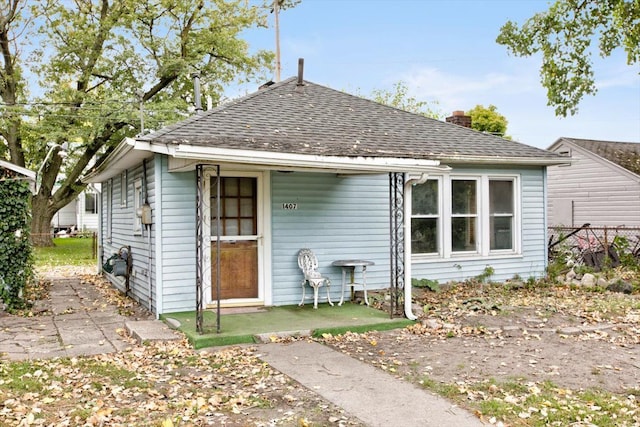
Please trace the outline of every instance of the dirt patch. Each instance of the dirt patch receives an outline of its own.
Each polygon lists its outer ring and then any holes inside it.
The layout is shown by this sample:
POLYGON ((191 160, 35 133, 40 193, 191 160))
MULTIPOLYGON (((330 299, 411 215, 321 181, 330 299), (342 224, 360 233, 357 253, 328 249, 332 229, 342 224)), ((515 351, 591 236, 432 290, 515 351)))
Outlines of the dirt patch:
POLYGON ((566 288, 540 290, 511 291, 505 295, 494 290, 455 290, 438 295, 425 293, 417 297, 420 305, 428 308, 419 323, 406 329, 362 334, 348 334, 327 339, 328 344, 354 357, 416 383, 429 380, 450 384, 485 381, 551 382, 557 386, 575 390, 595 388, 621 394, 636 393, 640 390, 640 301, 636 295, 591 292, 566 288))

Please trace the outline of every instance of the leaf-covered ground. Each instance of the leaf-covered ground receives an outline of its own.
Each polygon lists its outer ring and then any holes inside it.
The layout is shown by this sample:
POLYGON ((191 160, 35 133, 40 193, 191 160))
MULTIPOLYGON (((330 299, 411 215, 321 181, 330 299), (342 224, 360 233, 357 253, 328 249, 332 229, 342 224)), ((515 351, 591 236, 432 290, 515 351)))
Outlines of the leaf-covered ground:
MULTIPOLYGON (((416 291, 417 308, 421 311, 421 321, 403 330, 323 337, 324 343, 396 376, 436 392, 472 410, 487 424, 502 426, 640 426, 640 296, 561 286, 512 287, 503 285, 460 285, 442 292, 416 291)), ((362 426, 357 420, 258 359, 259 346, 216 348, 196 352, 183 341, 145 345, 132 344, 129 351, 98 356, 23 362, 0 361, 0 425, 93 426, 362 426)), ((144 317, 144 311, 93 275, 84 278, 102 291, 105 300, 120 307, 120 312, 133 317, 144 317)), ((46 298, 46 287, 33 294, 46 298)), ((36 311, 22 314, 29 316, 47 315, 36 311)))
POLYGON ((352 356, 412 382, 438 392, 475 411, 482 420, 494 425, 531 425, 640 426, 640 296, 565 287, 549 286, 511 288, 503 285, 462 285, 443 292, 418 291, 416 297, 424 312, 420 322, 404 330, 324 337, 327 344, 352 356))
MULTIPOLYGON (((130 350, 96 356, 13 362, 0 359, 0 426, 228 426, 363 426, 360 422, 263 362, 256 355, 258 350, 255 346, 216 348, 195 352, 186 341, 152 343, 140 346, 119 329, 122 339, 130 341, 130 350)), ((133 318, 146 318, 149 314, 135 302, 116 291, 103 280, 78 268, 58 268, 48 274, 80 276, 84 282, 99 289, 103 302, 118 306, 120 314, 133 318)), ((47 308, 47 281, 43 280, 38 288, 29 290, 30 295, 40 298, 33 308, 18 314, 37 321, 39 317, 51 315, 47 308)))

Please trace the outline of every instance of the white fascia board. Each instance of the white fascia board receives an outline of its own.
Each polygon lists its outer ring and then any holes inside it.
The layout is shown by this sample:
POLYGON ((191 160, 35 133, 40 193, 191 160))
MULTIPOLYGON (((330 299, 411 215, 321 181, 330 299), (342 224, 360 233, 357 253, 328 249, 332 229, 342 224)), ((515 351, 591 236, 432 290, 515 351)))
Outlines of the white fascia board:
POLYGON ((96 170, 83 178, 83 182, 92 183, 103 182, 108 179, 118 175, 124 171, 129 169, 137 165, 147 158, 151 157, 154 154, 148 150, 141 150, 136 148, 137 142, 131 138, 126 138, 119 143, 114 150, 96 170))
POLYGON ((364 157, 330 156, 297 154, 277 152, 225 149, 221 148, 196 146, 181 144, 176 146, 174 150, 162 146, 166 153, 177 158, 194 159, 200 159, 215 162, 225 163, 248 164, 270 168, 284 168, 318 170, 365 172, 421 172, 448 169, 440 166, 440 162, 436 160, 426 160, 406 158, 364 157))

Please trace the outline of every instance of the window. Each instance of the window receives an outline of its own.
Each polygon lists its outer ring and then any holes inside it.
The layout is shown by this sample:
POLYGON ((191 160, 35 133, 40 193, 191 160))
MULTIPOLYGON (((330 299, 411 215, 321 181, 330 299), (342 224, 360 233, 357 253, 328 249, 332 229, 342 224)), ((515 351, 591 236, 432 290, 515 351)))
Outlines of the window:
MULTIPOLYGON (((257 235, 257 181, 255 178, 237 177, 223 177, 220 186, 221 191, 220 198, 221 213, 220 218, 221 227, 220 236, 244 236, 257 235)), ((211 185, 211 235, 217 235, 216 221, 217 215, 216 203, 217 197, 217 187, 215 182, 215 178, 212 178, 211 185)))
POLYGON ((514 211, 514 184, 513 180, 503 180, 489 179, 490 217, 490 250, 509 250, 513 249, 514 211))
POLYGON ((143 200, 142 181, 139 179, 134 182, 134 192, 133 190, 134 206, 133 213, 134 217, 133 226, 133 231, 134 235, 142 235, 142 226, 141 217, 139 214, 143 204, 143 200))
POLYGON ((477 184, 476 180, 452 180, 451 185, 451 239, 453 252, 465 252, 477 250, 477 218, 478 214, 477 205, 477 184))
POLYGON ((127 172, 125 171, 121 173, 120 180, 120 205, 122 208, 126 208, 127 204, 127 172))
POLYGON ((86 192, 84 193, 85 205, 85 213, 90 214, 96 214, 97 212, 97 203, 96 194, 94 193, 86 192))
POLYGON ((440 192, 440 181, 435 179, 429 179, 422 185, 415 186, 413 190, 412 203, 411 230, 411 245, 413 253, 423 253, 427 254, 440 252, 440 240, 439 236, 441 227, 440 202, 439 196, 440 192))
POLYGON ((495 176, 486 174, 477 176, 448 176, 431 177, 425 183, 413 186, 411 194, 411 254, 432 257, 452 257, 514 253, 518 251, 518 237, 519 193, 517 176, 495 176))
POLYGON ((106 182, 106 193, 105 197, 106 197, 105 203, 106 209, 106 237, 108 241, 111 241, 112 233, 112 205, 113 201, 112 196, 113 180, 111 179, 106 182))

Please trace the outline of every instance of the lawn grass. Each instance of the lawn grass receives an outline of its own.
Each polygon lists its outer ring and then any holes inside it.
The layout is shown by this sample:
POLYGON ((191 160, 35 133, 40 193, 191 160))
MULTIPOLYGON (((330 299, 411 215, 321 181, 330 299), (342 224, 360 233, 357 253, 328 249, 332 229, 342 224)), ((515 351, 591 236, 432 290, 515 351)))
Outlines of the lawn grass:
POLYGON ((92 252, 93 242, 93 238, 53 238, 54 246, 50 247, 38 247, 34 248, 34 253, 35 267, 40 268, 48 266, 91 266, 96 262, 92 252))

